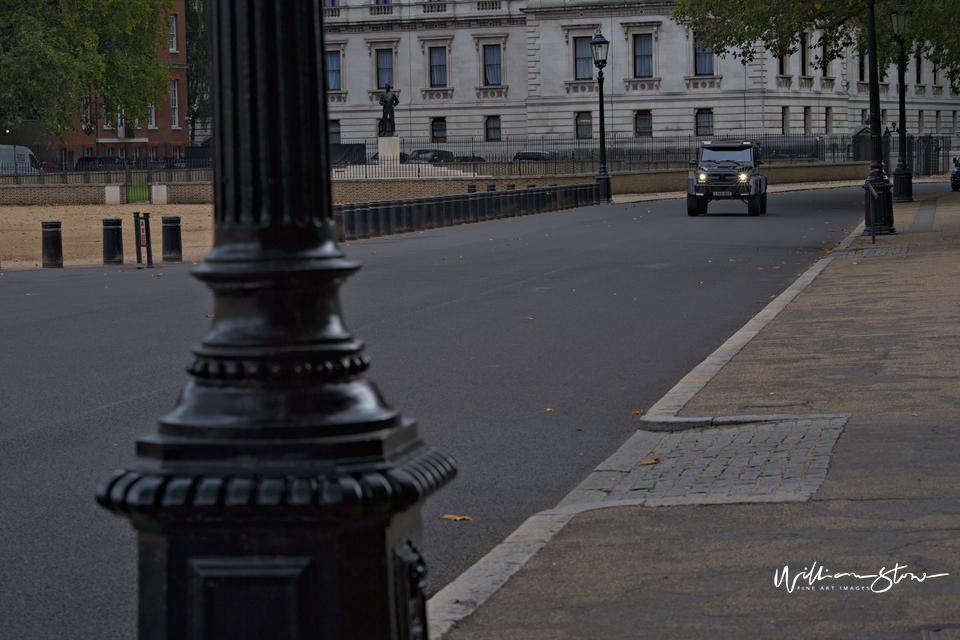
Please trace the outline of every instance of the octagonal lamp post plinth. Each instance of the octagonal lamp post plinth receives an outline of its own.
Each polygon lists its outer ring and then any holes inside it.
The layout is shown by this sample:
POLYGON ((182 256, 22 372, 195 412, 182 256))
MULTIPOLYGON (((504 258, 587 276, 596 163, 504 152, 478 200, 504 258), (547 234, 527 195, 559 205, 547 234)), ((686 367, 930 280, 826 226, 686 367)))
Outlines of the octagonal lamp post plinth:
POLYGON ((427 639, 420 511, 424 498, 455 476, 454 461, 418 438, 415 422, 403 418, 362 375, 370 363, 342 320, 338 289, 357 268, 335 245, 322 75, 322 6, 317 0, 212 0, 215 225, 213 250, 193 274, 214 291, 215 321, 188 368, 190 377, 174 410, 160 418, 158 433, 138 439, 135 461, 102 482, 96 494, 101 505, 130 520, 139 534, 139 636, 141 640, 334 638, 338 639, 427 639))

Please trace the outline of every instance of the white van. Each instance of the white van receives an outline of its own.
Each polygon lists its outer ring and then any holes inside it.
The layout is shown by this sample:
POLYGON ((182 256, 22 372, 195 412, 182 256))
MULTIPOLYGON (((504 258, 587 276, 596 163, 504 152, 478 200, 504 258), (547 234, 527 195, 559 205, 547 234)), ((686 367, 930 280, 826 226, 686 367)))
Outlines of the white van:
POLYGON ((0 145, 0 175, 29 174, 38 174, 43 172, 39 162, 33 153, 28 147, 15 145, 0 145))

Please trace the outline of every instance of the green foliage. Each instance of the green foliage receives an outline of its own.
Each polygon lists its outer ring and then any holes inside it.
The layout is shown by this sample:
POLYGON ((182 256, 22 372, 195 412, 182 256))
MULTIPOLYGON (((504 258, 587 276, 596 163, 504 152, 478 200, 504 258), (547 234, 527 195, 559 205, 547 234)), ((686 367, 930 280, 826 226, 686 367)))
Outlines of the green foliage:
POLYGON ((210 101, 210 63, 209 0, 186 0, 186 22, 187 62, 189 66, 187 86, 188 90, 187 117, 190 123, 190 138, 193 142, 196 125, 206 125, 211 120, 212 112, 210 101))
POLYGON ((91 123, 101 110, 111 122, 122 109, 128 122, 146 120, 150 105, 160 101, 170 87, 167 67, 158 58, 158 46, 165 41, 168 28, 167 10, 174 7, 169 0, 0 0, 0 122, 14 127, 28 119, 38 119, 49 133, 60 136, 74 127, 74 115, 87 109, 85 99, 90 101, 91 123))
MULTIPOLYGON (((842 57, 844 47, 851 46, 864 53, 867 49, 866 31, 867 15, 863 0, 696 0, 676 0, 674 17, 677 21, 688 25, 720 54, 728 53, 735 58, 749 62, 764 49, 776 56, 797 52, 803 34, 809 33, 808 43, 817 53, 813 60, 820 62, 826 45, 826 61, 842 57)), ((915 0, 908 4, 913 11, 906 36, 909 51, 921 52, 944 72, 954 90, 960 88, 960 0, 915 0)), ((881 69, 896 63, 899 47, 894 38, 889 13, 901 0, 877 0, 875 8, 879 62, 881 69)))

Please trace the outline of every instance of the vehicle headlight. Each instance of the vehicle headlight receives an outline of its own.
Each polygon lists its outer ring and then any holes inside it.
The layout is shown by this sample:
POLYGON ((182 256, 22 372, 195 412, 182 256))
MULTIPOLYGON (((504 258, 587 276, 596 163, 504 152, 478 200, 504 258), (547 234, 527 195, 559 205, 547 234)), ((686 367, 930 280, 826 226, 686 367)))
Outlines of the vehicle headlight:
POLYGON ((748 179, 748 177, 746 173, 740 173, 739 176, 739 180, 742 182, 746 182, 748 179))
POLYGON ((698 179, 702 182, 705 182, 707 179, 707 174, 705 173, 701 173, 698 175, 698 179))

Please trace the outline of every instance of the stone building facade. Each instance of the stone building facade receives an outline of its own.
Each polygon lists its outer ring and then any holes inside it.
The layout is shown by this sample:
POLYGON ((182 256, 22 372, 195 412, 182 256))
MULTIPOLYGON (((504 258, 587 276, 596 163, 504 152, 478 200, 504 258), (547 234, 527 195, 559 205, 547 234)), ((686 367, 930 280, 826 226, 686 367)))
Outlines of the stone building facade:
MULTIPOLYGON (((865 64, 854 50, 822 67, 816 49, 807 46, 783 60, 762 52, 749 65, 699 46, 695 32, 671 19, 672 3, 652 0, 613 4, 602 0, 443 0, 433 1, 325 0, 325 60, 328 83, 327 97, 334 138, 345 141, 376 137, 380 108, 376 100, 388 80, 402 100, 396 111, 397 133, 402 137, 429 137, 439 142, 448 136, 482 136, 489 140, 504 136, 552 134, 585 137, 598 133, 598 86, 587 43, 599 28, 610 42, 609 63, 603 75, 607 134, 646 136, 740 134, 848 134, 866 119, 869 106, 865 64)), ((931 62, 910 58, 907 74, 907 128, 914 134, 955 134, 960 128, 960 100, 931 62)), ((896 68, 890 68, 881 84, 882 120, 888 124, 898 119, 896 68)))

